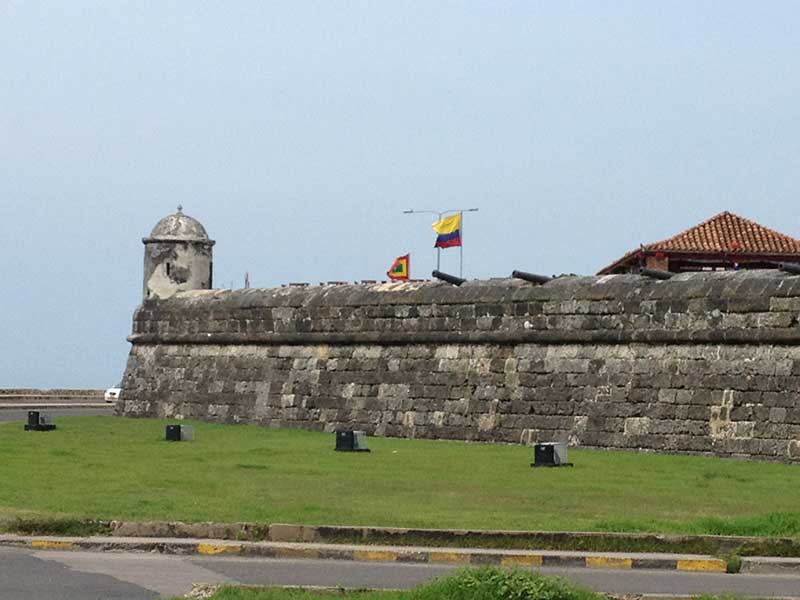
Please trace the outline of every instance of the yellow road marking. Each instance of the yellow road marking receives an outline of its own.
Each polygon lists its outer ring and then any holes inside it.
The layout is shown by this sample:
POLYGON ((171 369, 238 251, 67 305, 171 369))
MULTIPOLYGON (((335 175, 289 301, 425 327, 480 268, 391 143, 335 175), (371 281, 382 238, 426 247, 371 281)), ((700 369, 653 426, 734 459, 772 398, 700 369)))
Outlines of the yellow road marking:
POLYGON ((241 545, 225 545, 215 544, 201 543, 197 545, 197 550, 199 554, 208 555, 233 554, 239 554, 241 551, 241 545))
POLYGON ((75 547, 72 542, 64 541, 40 540, 33 540, 30 545, 34 548, 45 550, 71 550, 75 547))
POLYGON ((717 572, 726 572, 726 565, 725 561, 718 559, 686 559, 677 561, 677 569, 681 571, 694 571, 717 572))
POLYGON ((590 568, 626 569, 632 569, 633 559, 612 557, 586 557, 586 566, 590 568))
POLYGON ((397 560, 397 553, 392 551, 357 550, 353 552, 353 559, 359 561, 371 561, 392 562, 397 560))

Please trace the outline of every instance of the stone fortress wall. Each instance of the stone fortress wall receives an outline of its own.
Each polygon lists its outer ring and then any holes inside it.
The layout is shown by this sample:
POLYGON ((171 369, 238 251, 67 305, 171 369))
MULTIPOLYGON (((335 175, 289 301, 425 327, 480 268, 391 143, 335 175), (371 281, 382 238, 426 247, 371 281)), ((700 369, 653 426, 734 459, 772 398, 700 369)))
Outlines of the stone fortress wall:
POLYGON ((566 441, 579 446, 637 449, 800 461, 800 278, 773 270, 681 274, 664 281, 633 275, 558 278, 540 286, 513 279, 470 281, 457 288, 439 281, 269 289, 184 291, 164 300, 148 300, 135 312, 132 346, 117 410, 124 415, 197 419, 332 431, 344 425, 377 435, 513 442, 566 441))

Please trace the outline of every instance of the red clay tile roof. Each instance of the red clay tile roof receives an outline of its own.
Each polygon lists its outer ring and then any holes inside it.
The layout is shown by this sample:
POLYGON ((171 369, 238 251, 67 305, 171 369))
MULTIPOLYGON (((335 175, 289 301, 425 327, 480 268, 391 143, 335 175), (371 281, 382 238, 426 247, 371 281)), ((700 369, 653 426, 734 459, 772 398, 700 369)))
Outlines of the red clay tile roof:
POLYGON ((724 252, 770 254, 800 253, 800 240, 798 240, 726 211, 715 216, 673 237, 644 246, 647 251, 724 252))
POLYGON ((609 273, 640 252, 688 253, 715 254, 733 253, 738 256, 751 254, 762 255, 800 255, 800 241, 732 213, 725 211, 681 233, 661 241, 645 245, 628 253, 620 259, 601 270, 599 274, 609 273))

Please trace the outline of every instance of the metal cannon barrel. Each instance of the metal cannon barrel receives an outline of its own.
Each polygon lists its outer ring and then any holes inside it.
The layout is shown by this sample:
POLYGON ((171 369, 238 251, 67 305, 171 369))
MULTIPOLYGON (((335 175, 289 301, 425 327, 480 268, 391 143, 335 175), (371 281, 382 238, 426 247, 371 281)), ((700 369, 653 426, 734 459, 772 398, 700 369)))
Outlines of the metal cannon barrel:
POLYGON ((674 274, 674 273, 657 269, 643 267, 639 270, 639 274, 645 276, 656 279, 665 280, 670 279, 674 274))
POLYGON ((453 275, 452 275, 436 270, 432 271, 433 277, 449 283, 453 285, 459 286, 467 280, 453 275))
POLYGON ((787 272, 793 274, 800 274, 800 264, 796 263, 779 263, 779 270, 787 272))
POLYGON ((541 285, 551 281, 551 277, 536 274, 518 270, 514 270, 512 273, 512 277, 524 280, 533 283, 541 285))

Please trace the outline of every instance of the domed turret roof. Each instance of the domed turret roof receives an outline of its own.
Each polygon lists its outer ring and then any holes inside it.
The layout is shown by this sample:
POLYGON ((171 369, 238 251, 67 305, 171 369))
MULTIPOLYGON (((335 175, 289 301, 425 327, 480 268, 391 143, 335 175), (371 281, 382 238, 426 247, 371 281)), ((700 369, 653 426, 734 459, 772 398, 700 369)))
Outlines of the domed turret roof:
POLYGON ((167 216, 160 220, 154 228, 149 236, 148 240, 166 240, 210 242, 209 237, 203 225, 197 220, 183 213, 180 205, 177 212, 167 216))

